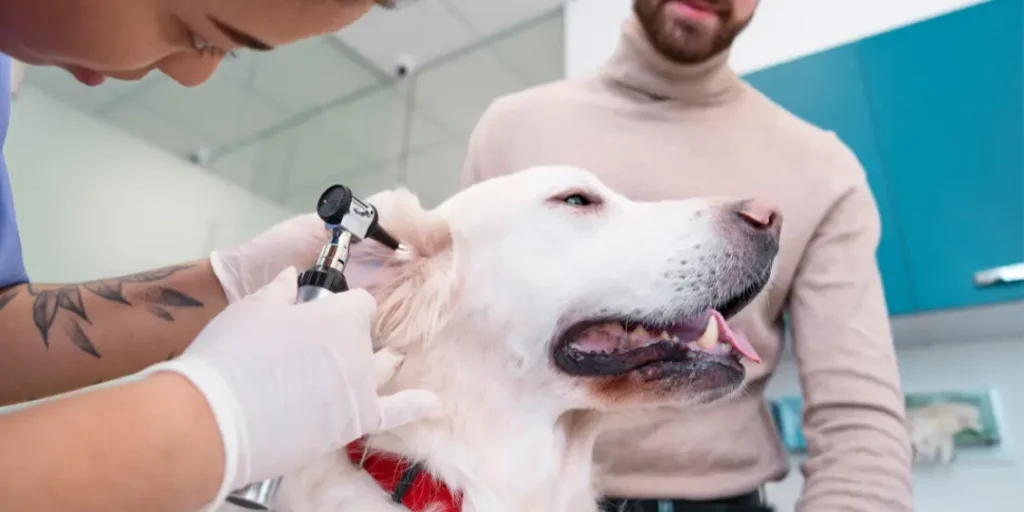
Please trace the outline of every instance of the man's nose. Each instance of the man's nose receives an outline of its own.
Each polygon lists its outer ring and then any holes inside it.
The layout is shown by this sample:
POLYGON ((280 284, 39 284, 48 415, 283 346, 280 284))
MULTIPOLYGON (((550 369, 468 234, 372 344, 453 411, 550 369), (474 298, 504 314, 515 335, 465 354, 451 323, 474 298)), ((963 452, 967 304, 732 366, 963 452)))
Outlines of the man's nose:
POLYGON ((778 239, 781 231, 782 221, 782 215, 778 208, 769 203, 755 199, 748 199, 735 204, 733 210, 737 218, 746 226, 750 229, 757 232, 765 232, 778 239))

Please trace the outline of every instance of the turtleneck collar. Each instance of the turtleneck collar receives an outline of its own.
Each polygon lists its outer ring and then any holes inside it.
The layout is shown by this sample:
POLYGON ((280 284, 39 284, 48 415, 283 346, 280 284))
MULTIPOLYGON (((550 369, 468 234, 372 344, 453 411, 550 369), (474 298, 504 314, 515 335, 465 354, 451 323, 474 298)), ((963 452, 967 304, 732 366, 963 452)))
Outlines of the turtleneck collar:
POLYGON ((600 73, 602 77, 618 85, 653 98, 678 100, 690 104, 701 104, 718 103, 730 100, 742 91, 742 82, 728 64, 729 54, 727 50, 703 62, 692 65, 679 64, 669 60, 658 52, 649 41, 643 28, 635 16, 631 16, 623 25, 619 44, 614 54, 604 65, 600 73))

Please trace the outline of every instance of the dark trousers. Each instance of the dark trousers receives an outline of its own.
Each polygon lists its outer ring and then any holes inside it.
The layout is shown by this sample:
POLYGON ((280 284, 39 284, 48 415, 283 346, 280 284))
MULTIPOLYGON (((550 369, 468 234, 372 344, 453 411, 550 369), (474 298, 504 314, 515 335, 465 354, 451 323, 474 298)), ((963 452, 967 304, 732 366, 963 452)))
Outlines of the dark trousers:
POLYGON ((754 491, 749 493, 737 496, 706 501, 699 501, 676 499, 633 499, 609 497, 601 502, 601 512, 774 512, 773 508, 763 502, 758 491, 754 491))

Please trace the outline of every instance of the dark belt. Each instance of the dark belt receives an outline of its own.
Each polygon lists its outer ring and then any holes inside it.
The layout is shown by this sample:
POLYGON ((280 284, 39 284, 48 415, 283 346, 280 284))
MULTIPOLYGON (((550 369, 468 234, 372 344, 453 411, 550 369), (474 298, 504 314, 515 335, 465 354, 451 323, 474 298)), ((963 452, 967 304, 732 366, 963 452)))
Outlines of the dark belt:
POLYGON ((737 496, 704 501, 699 501, 680 499, 633 499, 609 497, 602 501, 600 511, 605 512, 774 512, 774 508, 763 503, 759 491, 753 491, 749 493, 737 496))

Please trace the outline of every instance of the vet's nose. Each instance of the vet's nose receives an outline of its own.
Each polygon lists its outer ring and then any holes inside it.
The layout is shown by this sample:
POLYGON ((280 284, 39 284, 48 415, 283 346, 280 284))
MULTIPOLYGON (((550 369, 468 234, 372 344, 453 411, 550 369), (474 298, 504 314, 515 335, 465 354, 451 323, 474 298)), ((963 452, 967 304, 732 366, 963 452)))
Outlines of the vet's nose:
POLYGON ((782 222, 782 215, 778 208, 768 203, 754 199, 749 199, 740 202, 735 205, 734 211, 736 215, 745 225, 754 230, 760 232, 766 232, 777 239, 780 235, 782 222))

